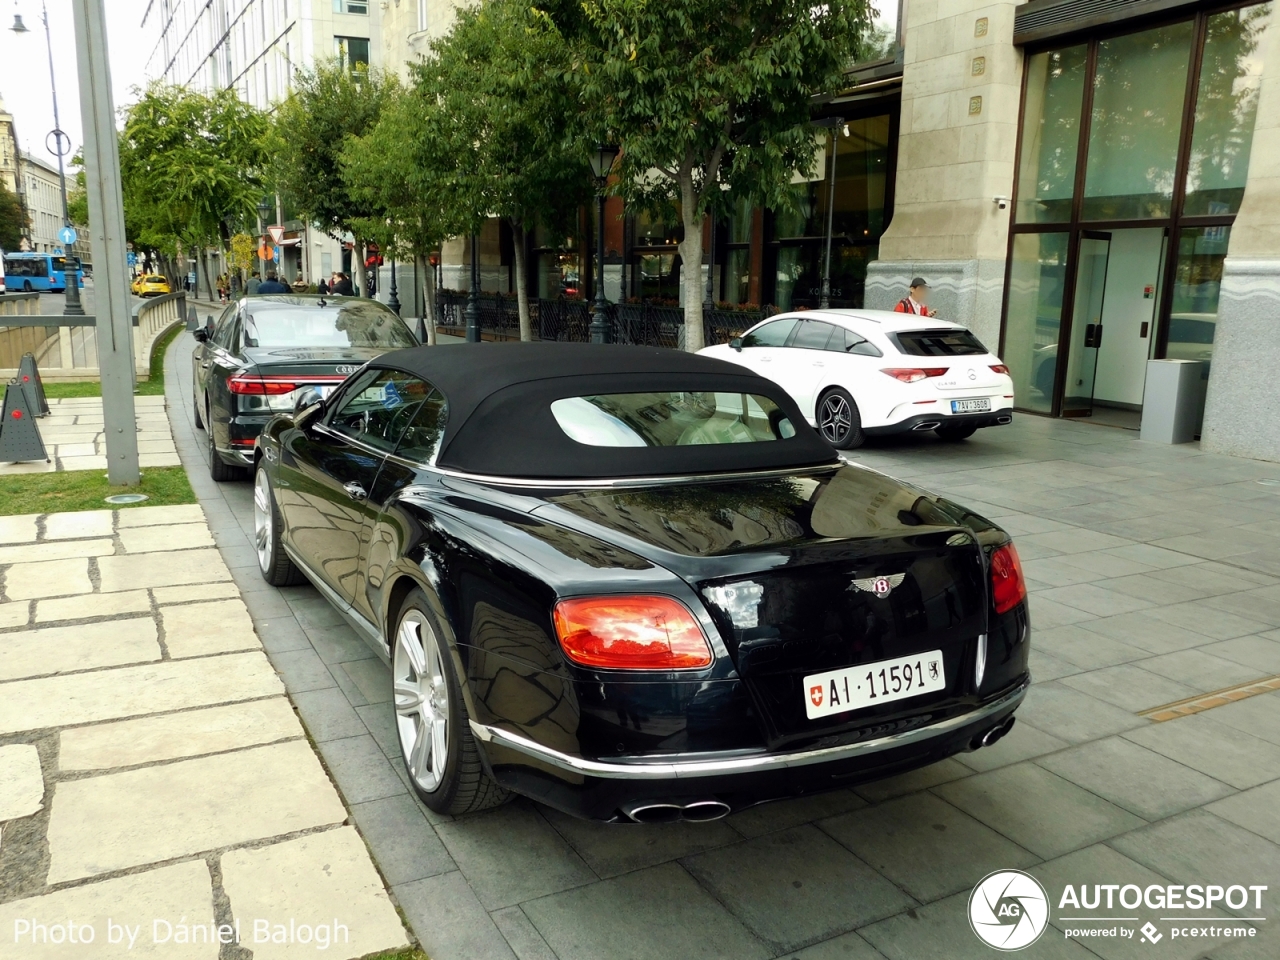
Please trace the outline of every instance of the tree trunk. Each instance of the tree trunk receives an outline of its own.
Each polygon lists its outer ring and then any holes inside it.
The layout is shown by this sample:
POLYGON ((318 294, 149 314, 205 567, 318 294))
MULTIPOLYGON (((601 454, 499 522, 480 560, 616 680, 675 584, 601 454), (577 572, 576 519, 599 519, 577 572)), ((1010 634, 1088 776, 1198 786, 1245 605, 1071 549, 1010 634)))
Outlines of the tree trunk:
POLYGON ((365 263, 366 257, 366 248, 364 243, 355 237, 353 244, 353 251, 354 271, 356 275, 356 283, 359 288, 359 296, 368 297, 369 293, 367 268, 365 263))
POLYGON ((206 289, 208 293, 208 302, 218 302, 215 282, 216 278, 210 267, 210 261, 209 252, 207 247, 201 246, 199 251, 200 263, 204 276, 206 289))
POLYGON ((516 281, 520 337, 520 341, 527 342, 533 340, 527 283, 526 242, 527 233, 522 223, 510 221, 514 236, 515 283, 516 281))
POLYGON ((425 254, 418 254, 416 258, 419 272, 423 279, 423 314, 426 333, 426 344, 431 345, 437 344, 436 315, 436 291, 434 270, 425 254))
POLYGON ((691 173, 682 173, 680 180, 681 208, 684 236, 678 247, 681 257, 682 283, 684 295, 685 350, 689 352, 696 352, 704 346, 703 309, 704 286, 701 273, 703 227, 705 215, 698 212, 698 200, 694 187, 691 173))

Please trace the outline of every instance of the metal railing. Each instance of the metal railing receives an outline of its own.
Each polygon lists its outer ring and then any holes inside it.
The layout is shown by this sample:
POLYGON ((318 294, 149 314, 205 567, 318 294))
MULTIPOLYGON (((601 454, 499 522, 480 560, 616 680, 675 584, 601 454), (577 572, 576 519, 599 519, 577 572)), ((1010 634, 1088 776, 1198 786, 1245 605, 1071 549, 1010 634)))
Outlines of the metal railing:
MULTIPOLYGON (((656 346, 681 349, 685 346, 683 309, 677 306, 641 302, 610 305, 609 321, 615 343, 656 346)), ((589 341, 594 304, 580 300, 557 299, 538 299, 530 302, 531 325, 535 339, 580 342, 589 341)), ((514 296, 484 292, 477 297, 478 317, 482 340, 519 340, 518 304, 514 296)), ((707 345, 726 343, 765 317, 777 312, 773 307, 762 310, 726 310, 717 308, 704 312, 704 340, 707 345)), ((441 334, 465 337, 467 293, 443 289, 438 295, 437 328, 441 334)))
MULTIPOLYGON (((33 353, 42 379, 53 382, 97 379, 99 375, 96 339, 96 316, 40 315, 38 294, 7 294, 0 298, 0 382, 16 376, 18 365, 23 354, 33 353)), ((135 376, 145 380, 149 377, 151 354, 155 344, 173 324, 186 320, 186 296, 183 291, 148 300, 136 307, 132 315, 135 376)))

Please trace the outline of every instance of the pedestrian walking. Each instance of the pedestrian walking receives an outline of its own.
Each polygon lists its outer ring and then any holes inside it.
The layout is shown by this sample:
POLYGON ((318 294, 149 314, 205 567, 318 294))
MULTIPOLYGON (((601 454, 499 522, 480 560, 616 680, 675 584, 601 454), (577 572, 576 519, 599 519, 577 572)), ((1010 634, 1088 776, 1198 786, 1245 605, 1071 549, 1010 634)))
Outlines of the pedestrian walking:
POLYGON ((305 293, 308 285, 301 273, 298 273, 292 285, 292 291, 297 294, 305 293))
POLYGON ((291 292, 288 286, 280 282, 274 272, 268 272, 267 279, 260 284, 258 291, 259 295, 274 294, 286 294, 291 292))
POLYGON ((254 295, 258 293, 262 282, 258 272, 254 271, 246 284, 246 291, 248 295, 254 295))
POLYGON ((923 278, 917 276, 911 280, 909 294, 897 303, 894 308, 894 312, 905 313, 932 318, 937 316, 937 311, 927 306, 929 286, 923 278))
POLYGON ((318 293, 322 296, 329 295, 329 283, 322 277, 319 281, 317 287, 318 293))
POLYGON ((339 272, 335 274, 335 281, 331 288, 331 293, 336 296, 351 296, 355 295, 353 285, 349 277, 345 273, 339 272))

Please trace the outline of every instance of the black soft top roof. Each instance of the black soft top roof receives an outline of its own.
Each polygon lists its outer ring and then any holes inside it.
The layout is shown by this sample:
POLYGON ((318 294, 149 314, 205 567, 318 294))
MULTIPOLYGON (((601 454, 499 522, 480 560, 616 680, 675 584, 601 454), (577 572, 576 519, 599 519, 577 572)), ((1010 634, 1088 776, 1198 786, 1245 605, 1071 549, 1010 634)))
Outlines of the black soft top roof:
POLYGON ((664 476, 797 467, 835 462, 834 452, 807 423, 792 399, 777 385, 736 364, 667 348, 546 342, 425 346, 386 353, 370 366, 400 370, 422 377, 439 389, 448 402, 448 419, 436 462, 440 467, 489 476, 537 479, 574 479, 664 476), (768 397, 783 410, 797 431, 793 438, 766 442, 665 447, 596 447, 577 442, 562 431, 549 406, 558 398, 660 390, 747 393, 768 397))

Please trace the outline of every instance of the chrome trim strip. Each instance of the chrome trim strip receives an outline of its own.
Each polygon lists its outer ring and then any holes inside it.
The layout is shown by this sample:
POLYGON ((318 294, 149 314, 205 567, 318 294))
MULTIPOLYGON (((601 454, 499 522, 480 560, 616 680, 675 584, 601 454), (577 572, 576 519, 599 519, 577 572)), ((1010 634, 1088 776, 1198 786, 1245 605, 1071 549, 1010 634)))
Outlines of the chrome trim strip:
POLYGON ((776 469, 708 474, 602 479, 550 479, 516 478, 475 474, 431 465, 419 465, 447 477, 494 486, 579 489, 584 488, 610 488, 697 483, 722 480, 737 480, 747 478, 765 478, 794 475, 837 469, 844 465, 843 461, 824 464, 776 469))
POLYGON ((875 753, 925 740, 953 731, 1020 704, 1031 683, 1027 680, 1013 691, 996 701, 969 712, 931 725, 856 743, 777 754, 755 754, 718 759, 696 759, 634 764, 590 760, 550 749, 523 736, 470 720, 471 733, 478 739, 514 750, 559 769, 579 775, 610 779, 663 780, 764 772, 805 766, 875 753))
POLYGON ((292 562, 300 569, 316 589, 355 627, 363 632, 380 647, 385 650, 387 646, 376 627, 337 594, 308 564, 301 560, 297 554, 287 543, 282 541, 282 546, 292 562))

